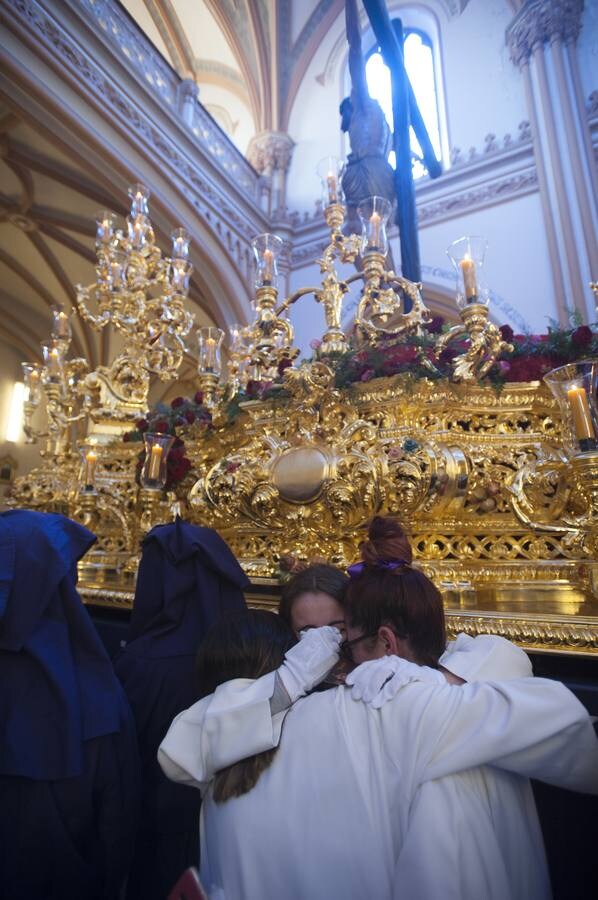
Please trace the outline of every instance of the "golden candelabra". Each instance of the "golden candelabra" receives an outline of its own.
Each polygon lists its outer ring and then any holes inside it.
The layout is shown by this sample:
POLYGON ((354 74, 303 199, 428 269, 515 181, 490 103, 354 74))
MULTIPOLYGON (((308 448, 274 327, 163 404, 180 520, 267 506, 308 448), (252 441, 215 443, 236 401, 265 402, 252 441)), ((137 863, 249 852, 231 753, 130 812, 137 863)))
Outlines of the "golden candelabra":
MULTIPOLYGON (((47 348, 46 367, 30 367, 29 402, 39 404, 44 389, 53 431, 49 459, 14 484, 14 503, 62 511, 88 524, 98 535, 98 544, 81 564, 81 589, 87 601, 128 605, 132 598, 140 538, 154 525, 182 512, 188 520, 219 529, 256 585, 277 579, 280 559, 324 557, 342 566, 355 559, 365 525, 374 513, 398 513, 411 533, 417 563, 444 592, 451 631, 495 631, 536 649, 598 653, 598 363, 589 360, 553 371, 545 383, 506 384, 501 391, 478 383, 508 345, 490 319, 482 277, 484 242, 474 237, 455 242, 450 251, 458 279, 461 323, 436 338, 437 353, 458 336, 461 347, 452 362, 452 379, 441 379, 423 344, 430 316, 417 285, 386 269, 388 205, 372 197, 361 207, 362 235, 345 235, 338 170, 328 161, 323 181, 329 241, 319 260, 322 285, 303 288, 280 302, 277 289, 278 257, 283 243, 274 234, 256 237, 255 315, 251 324, 232 327, 228 352, 228 378, 221 380, 223 331, 211 326, 198 330, 198 385, 213 416, 210 430, 197 421, 176 430, 183 438, 190 471, 166 493, 166 463, 175 435, 145 432, 145 460, 139 473, 139 443, 122 440, 130 421, 145 413, 150 375, 174 379, 192 321, 182 306, 189 280, 188 236, 174 232, 172 258, 162 259, 149 224, 146 192, 136 186, 126 236, 106 213, 98 221, 96 284, 78 291, 79 314, 97 329, 110 322, 125 336, 125 348, 111 365, 89 373, 83 359, 66 363, 65 343, 47 348), (343 300, 353 282, 364 282, 355 317, 353 341, 365 348, 409 341, 429 379, 398 375, 338 388, 331 360, 350 346, 341 324, 343 300), (298 366, 287 310, 307 293, 323 306, 326 322, 318 359, 298 366), (232 423, 225 414, 225 406, 249 381, 278 384, 267 400, 242 400, 239 415, 232 423), (55 450, 86 417, 87 435, 70 441, 84 455, 55 450), (358 261, 361 269, 342 280, 337 264, 358 261)), ((53 341, 62 326, 55 320, 53 341)), ((34 434, 29 411, 28 433, 34 434)))

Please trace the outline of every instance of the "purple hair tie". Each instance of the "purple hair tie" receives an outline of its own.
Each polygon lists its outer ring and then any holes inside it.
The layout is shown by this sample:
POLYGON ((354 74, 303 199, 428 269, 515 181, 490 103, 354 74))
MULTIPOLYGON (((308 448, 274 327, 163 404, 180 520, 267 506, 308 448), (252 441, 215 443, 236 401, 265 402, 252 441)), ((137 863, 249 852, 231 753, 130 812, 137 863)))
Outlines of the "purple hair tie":
POLYGON ((380 561, 372 566, 363 562, 357 562, 347 567, 347 572, 350 578, 354 579, 360 576, 365 571, 366 567, 384 569, 391 571, 403 566, 407 565, 406 561, 401 559, 380 561))

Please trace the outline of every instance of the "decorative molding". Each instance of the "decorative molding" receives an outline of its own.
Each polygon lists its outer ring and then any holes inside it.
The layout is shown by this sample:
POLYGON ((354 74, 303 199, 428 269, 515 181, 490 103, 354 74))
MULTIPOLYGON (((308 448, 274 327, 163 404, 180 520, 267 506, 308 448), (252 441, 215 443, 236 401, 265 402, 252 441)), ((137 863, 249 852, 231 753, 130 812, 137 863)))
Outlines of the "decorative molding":
POLYGON ((422 226, 447 219, 466 211, 471 212, 475 210, 495 205, 499 202, 528 194, 537 190, 537 175, 533 169, 527 172, 505 177, 469 190, 451 195, 430 203, 418 205, 418 223, 422 226))
POLYGON ((467 158, 463 156, 460 148, 455 146, 451 148, 450 157, 452 169, 458 166, 465 165, 490 154, 502 153, 506 150, 511 150, 515 145, 530 144, 532 139, 531 126, 529 120, 524 120, 519 123, 517 135, 515 137, 510 133, 506 133, 503 137, 500 143, 494 133, 487 134, 484 139, 484 147, 482 151, 478 151, 475 147, 471 147, 468 152, 467 158))
POLYGON ((261 175, 271 176, 275 172, 287 172, 290 165, 294 143, 291 137, 285 132, 264 131, 252 138, 248 146, 247 157, 255 170, 261 175))
POLYGON ((583 0, 527 0, 506 30, 506 41, 513 63, 520 67, 528 63, 531 56, 537 48, 557 40, 566 43, 575 43, 581 28, 581 19, 583 8, 583 0))

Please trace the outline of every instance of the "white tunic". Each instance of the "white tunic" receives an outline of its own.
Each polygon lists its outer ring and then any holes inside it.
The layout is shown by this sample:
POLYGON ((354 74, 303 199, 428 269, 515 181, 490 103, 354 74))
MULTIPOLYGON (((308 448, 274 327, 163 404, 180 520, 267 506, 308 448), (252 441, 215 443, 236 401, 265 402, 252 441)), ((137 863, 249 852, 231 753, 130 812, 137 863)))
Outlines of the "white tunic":
MULTIPOLYGON (((551 896, 550 882, 542 835, 532 790, 528 779, 494 767, 484 766, 421 784, 411 806, 408 831, 400 851, 395 871, 395 900, 474 900, 481 897, 490 900, 548 900, 551 896)), ((532 676, 532 667, 528 657, 522 650, 503 638, 487 635, 474 638, 461 634, 449 647, 440 661, 444 667, 469 682, 494 679, 503 680, 532 676)))
POLYGON ((493 685, 435 686, 411 682, 379 711, 352 699, 348 689, 340 688, 312 695, 294 704, 281 727, 283 714, 271 718, 269 705, 274 675, 253 682, 238 680, 224 685, 175 719, 160 749, 158 757, 168 777, 202 788, 201 877, 211 896, 231 900, 381 900, 412 896, 428 900, 420 869, 397 863, 407 840, 411 839, 407 861, 447 859, 444 897, 506 899, 512 896, 502 856, 504 848, 493 832, 487 804, 493 802, 481 771, 465 771, 493 760, 521 775, 542 777, 554 784, 598 793, 598 744, 584 708, 561 684, 540 679, 524 679, 493 685), (239 747, 246 748, 245 755, 274 747, 280 738, 280 747, 272 763, 249 794, 215 805, 208 784, 215 771, 239 759, 239 747), (471 854, 484 860, 469 879, 469 858, 456 856, 454 841, 463 820, 468 822, 467 835, 476 841, 471 854), (464 771, 469 793, 446 778, 464 771), (435 822, 433 842, 427 840, 425 820, 435 822), (438 846, 438 834, 446 834, 448 850, 438 846), (414 813, 418 827, 414 838, 410 823, 414 813), (429 781, 438 791, 419 791, 429 781))

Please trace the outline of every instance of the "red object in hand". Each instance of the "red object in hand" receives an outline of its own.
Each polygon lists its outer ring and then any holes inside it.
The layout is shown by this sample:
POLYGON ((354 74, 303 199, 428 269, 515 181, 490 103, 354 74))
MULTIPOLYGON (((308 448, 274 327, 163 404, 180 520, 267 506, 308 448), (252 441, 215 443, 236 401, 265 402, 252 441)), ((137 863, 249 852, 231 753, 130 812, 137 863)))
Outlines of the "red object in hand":
POLYGON ((171 891, 168 896, 168 900, 208 900, 208 896, 200 882, 197 871, 193 866, 185 870, 171 891))

